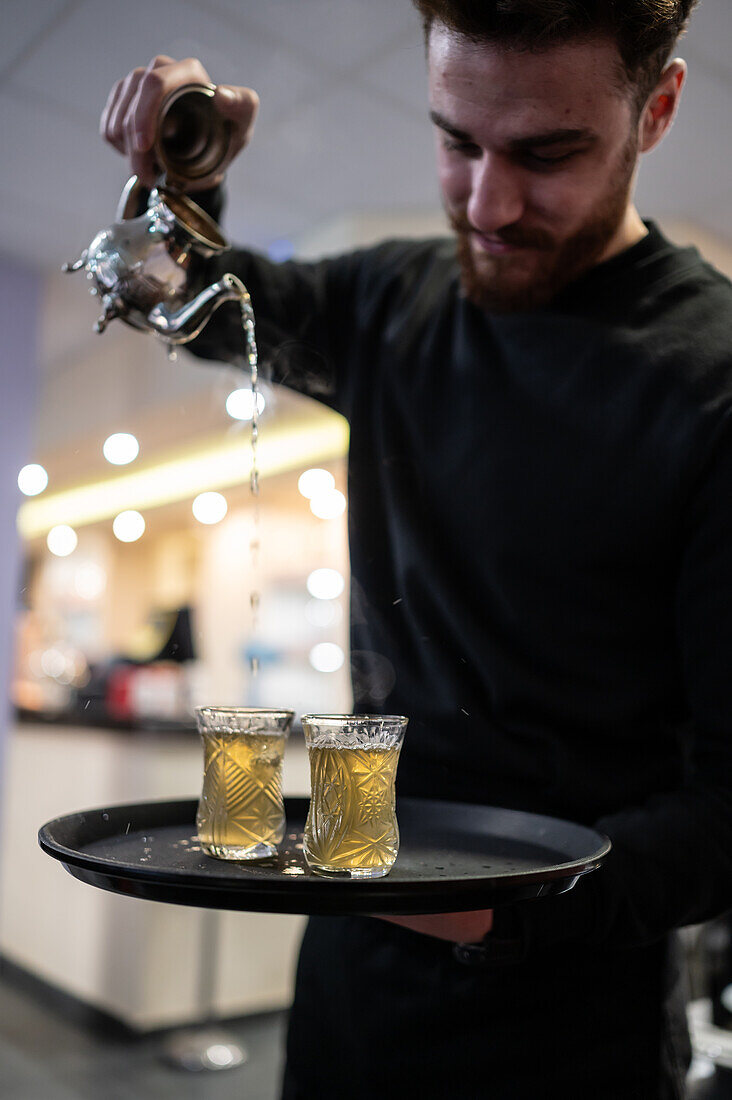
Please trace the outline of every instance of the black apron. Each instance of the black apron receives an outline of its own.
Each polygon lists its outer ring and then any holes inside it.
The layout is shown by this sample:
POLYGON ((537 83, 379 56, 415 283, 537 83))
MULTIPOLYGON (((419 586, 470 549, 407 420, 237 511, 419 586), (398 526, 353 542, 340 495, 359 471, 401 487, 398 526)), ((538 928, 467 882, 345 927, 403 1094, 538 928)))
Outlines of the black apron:
POLYGON ((548 1095, 588 1100, 683 1100, 690 1053, 684 1013, 677 937, 647 947, 611 951, 563 946, 523 963, 472 968, 457 962, 451 945, 371 918, 319 918, 310 919, 302 946, 288 1038, 283 1100, 447 1100, 537 1100, 548 1095))

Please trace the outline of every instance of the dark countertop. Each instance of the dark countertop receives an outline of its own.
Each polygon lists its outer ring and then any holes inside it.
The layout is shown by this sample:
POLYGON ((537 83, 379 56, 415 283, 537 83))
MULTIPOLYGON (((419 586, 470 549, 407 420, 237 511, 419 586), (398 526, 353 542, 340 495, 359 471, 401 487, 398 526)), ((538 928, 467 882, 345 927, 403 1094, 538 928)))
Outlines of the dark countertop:
POLYGON ((91 727, 118 732, 172 733, 197 734, 197 728, 194 718, 176 720, 152 717, 130 718, 114 718, 102 708, 91 705, 80 709, 73 708, 61 711, 37 711, 20 708, 15 708, 15 719, 20 724, 33 724, 66 727, 91 727))

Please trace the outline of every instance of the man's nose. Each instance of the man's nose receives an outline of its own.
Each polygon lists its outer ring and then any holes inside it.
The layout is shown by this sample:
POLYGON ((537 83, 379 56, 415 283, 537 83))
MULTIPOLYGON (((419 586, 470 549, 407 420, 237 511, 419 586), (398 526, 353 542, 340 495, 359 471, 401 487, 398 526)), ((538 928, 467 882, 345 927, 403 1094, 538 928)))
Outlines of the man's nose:
POLYGON ((524 211, 525 201, 514 169, 502 158, 485 152, 479 161, 474 162, 473 174, 471 184, 471 193, 467 206, 467 217, 472 226, 480 232, 490 234, 519 221, 524 211))

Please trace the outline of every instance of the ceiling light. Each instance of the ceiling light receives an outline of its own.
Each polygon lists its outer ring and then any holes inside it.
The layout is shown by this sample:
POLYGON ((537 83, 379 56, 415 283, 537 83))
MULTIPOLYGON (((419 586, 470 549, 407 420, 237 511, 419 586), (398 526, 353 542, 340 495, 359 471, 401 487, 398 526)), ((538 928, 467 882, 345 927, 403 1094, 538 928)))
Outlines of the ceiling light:
POLYGON ((136 541, 141 537, 145 530, 145 521, 142 515, 136 510, 125 510, 117 515, 113 522, 113 532, 117 539, 123 542, 128 543, 136 541))
POLYGON ((125 465, 133 461, 139 453, 139 443, 134 435, 127 433, 114 433, 107 438, 103 445, 103 455, 112 465, 125 465))
POLYGON ((55 555, 59 557, 64 557, 69 555, 75 550, 78 543, 78 538, 76 533, 72 527, 66 524, 61 524, 53 527, 48 533, 46 541, 49 550, 55 555))
POLYGON ((195 518, 203 524, 216 524, 225 517, 228 507, 226 499, 222 494, 212 491, 208 491, 198 494, 192 504, 192 511, 195 518))
POLYGON ((46 487, 48 483, 48 475, 44 467, 38 464, 28 464, 21 469, 18 475, 17 481, 20 491, 27 496, 35 496, 42 492, 46 487))
POLYGON ((323 519, 333 519, 343 514, 346 508, 346 499, 343 493, 336 489, 332 489, 331 491, 316 495, 310 502, 310 509, 316 517, 323 519))
POLYGON ((331 568, 319 568, 310 573, 307 579, 306 586, 310 595, 318 599, 330 600, 339 597, 344 589, 344 579, 340 572, 331 568))
MULTIPOLYGON (((251 388, 240 388, 231 392, 226 401, 226 412, 234 419, 249 421, 253 415, 253 396, 251 388)), ((263 394, 257 391, 257 411, 260 416, 265 408, 265 399, 263 394)))
POLYGON ((316 671, 325 672, 334 672, 341 668, 344 662, 344 653, 340 646, 334 643, 324 642, 316 645, 310 650, 309 659, 311 665, 316 671))
POLYGON ((335 488, 335 480, 332 474, 324 469, 313 468, 305 471, 301 474, 298 480, 298 489, 302 496, 311 499, 316 496, 331 491, 335 488))

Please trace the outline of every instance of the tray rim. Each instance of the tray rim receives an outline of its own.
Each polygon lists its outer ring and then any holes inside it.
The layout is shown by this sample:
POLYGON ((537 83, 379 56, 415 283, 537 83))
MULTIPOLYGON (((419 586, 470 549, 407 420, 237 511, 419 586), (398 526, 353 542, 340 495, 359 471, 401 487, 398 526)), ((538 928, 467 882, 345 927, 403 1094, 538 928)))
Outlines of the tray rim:
MULTIPOLYGON (((396 802, 417 806, 421 803, 438 804, 445 808, 491 810, 509 816, 529 817, 537 823, 548 822, 582 832, 599 844, 586 856, 534 870, 458 879, 396 881, 389 876, 376 880, 331 880, 314 876, 275 878, 217 876, 193 882, 181 882, 179 872, 120 864, 100 856, 89 856, 56 840, 50 834, 55 825, 72 823, 74 819, 125 811, 131 814, 168 808, 179 817, 184 813, 195 827, 196 798, 112 804, 74 812, 48 820, 38 831, 38 842, 44 853, 57 860, 77 879, 106 890, 164 902, 195 905, 222 908, 291 913, 445 912, 445 901, 438 902, 439 897, 449 892, 453 910, 480 907, 475 895, 494 895, 490 905, 500 904, 500 893, 512 894, 505 901, 528 900, 568 891, 581 876, 599 868, 612 847, 610 839, 590 827, 546 815, 478 804, 405 797, 396 802)), ((308 796, 287 796, 284 805, 294 817, 307 810, 308 796)), ((245 872, 246 864, 232 864, 245 872)), ((106 839, 121 835, 113 830, 106 839)))

